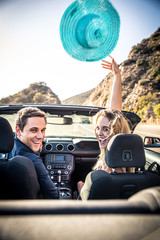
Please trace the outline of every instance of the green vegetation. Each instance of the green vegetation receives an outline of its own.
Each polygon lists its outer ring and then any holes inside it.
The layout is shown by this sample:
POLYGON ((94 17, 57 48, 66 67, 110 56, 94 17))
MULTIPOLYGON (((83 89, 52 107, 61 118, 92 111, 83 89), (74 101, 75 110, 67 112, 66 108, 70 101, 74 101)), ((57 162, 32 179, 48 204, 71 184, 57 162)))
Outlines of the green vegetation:
POLYGON ((152 51, 153 53, 153 51, 152 47, 146 46, 148 45, 139 44, 138 45, 133 47, 131 52, 134 54, 142 55, 143 54, 151 54, 152 51))
POLYGON ((139 47, 139 43, 137 46, 133 46, 131 52, 131 53, 135 54, 140 53, 138 52, 142 49, 139 47))
POLYGON ((136 66, 138 67, 146 64, 146 61, 143 59, 138 59, 136 62, 136 66))
POLYGON ((151 81, 152 87, 158 90, 160 89, 160 64, 158 61, 158 65, 154 66, 152 65, 151 71, 149 75, 149 76, 151 79, 151 81))
POLYGON ((136 62, 134 59, 127 59, 127 60, 123 62, 123 66, 126 66, 132 64, 136 62))
POLYGON ((152 51, 160 51, 160 44, 158 44, 152 47, 152 51))
POLYGON ((154 112, 156 116, 156 118, 160 118, 160 103, 154 107, 154 112))
POLYGON ((156 118, 160 118, 160 104, 158 104, 159 99, 157 94, 155 93, 151 94, 153 93, 148 93, 148 94, 141 97, 138 102, 138 107, 137 114, 144 120, 151 118, 155 119, 156 118))
POLYGON ((150 80, 146 79, 143 79, 139 81, 139 84, 142 86, 146 86, 150 84, 150 80))
POLYGON ((152 70, 149 76, 151 77, 155 77, 160 76, 160 63, 159 65, 154 67, 153 65, 152 70))
POLYGON ((151 35, 151 40, 156 40, 160 38, 160 27, 156 32, 151 35))

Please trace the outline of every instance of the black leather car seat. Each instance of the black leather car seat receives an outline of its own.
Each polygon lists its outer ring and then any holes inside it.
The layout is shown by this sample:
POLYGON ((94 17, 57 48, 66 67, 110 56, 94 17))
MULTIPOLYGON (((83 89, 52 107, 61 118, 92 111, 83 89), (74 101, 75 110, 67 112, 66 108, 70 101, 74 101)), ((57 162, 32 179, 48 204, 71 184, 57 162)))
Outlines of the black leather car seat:
POLYGON ((111 173, 101 170, 94 171, 88 174, 86 178, 86 189, 89 189, 81 195, 82 200, 85 199, 126 199, 143 189, 145 189, 154 186, 160 186, 160 176, 148 170, 144 170, 146 161, 145 156, 143 143, 142 139, 139 135, 133 134, 118 134, 113 136, 109 142, 107 147, 105 160, 107 165, 113 169, 111 173), (116 173, 115 168, 121 168, 123 167, 127 168, 134 167, 136 172, 128 173, 116 173))
POLYGON ((14 145, 14 137, 12 129, 9 122, 4 118, 0 116, 0 151, 1 155, 0 162, 0 199, 36 199, 41 198, 40 188, 39 183, 37 178, 37 174, 33 163, 32 162, 32 161, 25 157, 21 156, 16 156, 11 159, 7 159, 4 157, 6 153, 9 153, 12 149, 14 145))

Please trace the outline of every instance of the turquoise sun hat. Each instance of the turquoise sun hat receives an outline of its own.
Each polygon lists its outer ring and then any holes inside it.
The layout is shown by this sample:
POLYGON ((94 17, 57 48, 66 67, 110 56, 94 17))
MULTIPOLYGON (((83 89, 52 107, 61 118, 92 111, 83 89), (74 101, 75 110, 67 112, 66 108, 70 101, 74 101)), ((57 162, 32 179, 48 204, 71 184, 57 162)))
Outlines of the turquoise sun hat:
POLYGON ((74 58, 81 61, 90 61, 88 62, 98 61, 108 56, 113 50, 117 44, 119 38, 120 26, 120 18, 118 13, 109 0, 77 0, 70 5, 65 11, 61 19, 60 26, 60 35, 63 46, 66 52, 74 58))

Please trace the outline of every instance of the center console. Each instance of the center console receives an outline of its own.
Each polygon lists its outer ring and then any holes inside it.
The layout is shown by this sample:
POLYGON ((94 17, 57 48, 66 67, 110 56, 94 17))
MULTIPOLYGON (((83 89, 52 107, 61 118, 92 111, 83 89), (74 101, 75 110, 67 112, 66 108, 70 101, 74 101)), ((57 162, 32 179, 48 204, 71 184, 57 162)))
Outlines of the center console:
POLYGON ((59 189, 60 195, 60 199, 72 199, 72 191, 71 184, 70 179, 71 181, 71 175, 73 171, 75 166, 74 163, 74 157, 70 154, 54 154, 50 153, 52 154, 46 154, 44 158, 44 163, 49 173, 50 177, 59 189))

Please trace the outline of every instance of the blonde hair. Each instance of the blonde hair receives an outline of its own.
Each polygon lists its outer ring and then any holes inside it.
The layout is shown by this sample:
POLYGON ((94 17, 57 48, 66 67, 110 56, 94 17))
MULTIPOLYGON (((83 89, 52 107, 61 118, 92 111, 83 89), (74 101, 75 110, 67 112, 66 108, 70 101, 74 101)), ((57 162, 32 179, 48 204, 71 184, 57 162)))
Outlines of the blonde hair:
MULTIPOLYGON (((131 132, 129 126, 129 125, 123 114, 120 111, 116 110, 106 110, 106 109, 98 112, 95 116, 95 132, 96 134, 96 129, 98 120, 100 116, 102 116, 108 118, 109 122, 110 132, 110 136, 109 134, 108 139, 112 137, 114 135, 121 133, 129 133, 131 132)), ((108 166, 106 165, 105 160, 105 153, 106 149, 101 149, 101 153, 100 154, 97 162, 93 168, 93 170, 99 169, 106 170, 108 166)))

